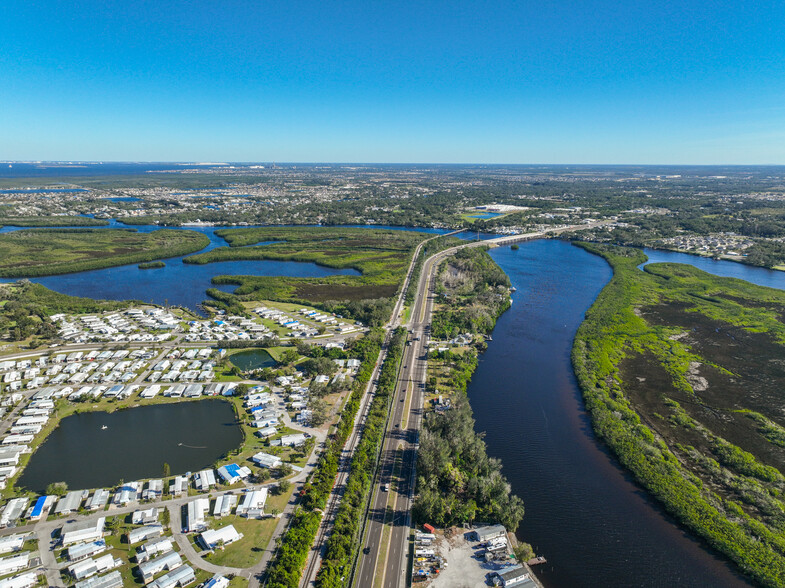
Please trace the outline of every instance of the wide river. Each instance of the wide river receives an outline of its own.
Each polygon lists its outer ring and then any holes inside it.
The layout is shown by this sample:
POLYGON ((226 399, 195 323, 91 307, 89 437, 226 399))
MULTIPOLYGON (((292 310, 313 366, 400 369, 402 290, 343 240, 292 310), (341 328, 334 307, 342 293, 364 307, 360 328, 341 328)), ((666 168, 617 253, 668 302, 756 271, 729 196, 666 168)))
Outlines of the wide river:
MULTIPOLYGON (((505 247, 490 251, 517 289, 512 307, 499 319, 487 351, 483 355, 468 390, 478 429, 485 432, 490 455, 500 458, 514 491, 523 498, 527 510, 518 535, 548 559, 548 565, 538 567, 538 574, 548 588, 591 586, 701 586, 724 587, 748 585, 727 562, 687 535, 626 475, 593 434, 570 363, 571 342, 584 314, 612 275, 604 260, 562 241, 541 240, 521 244, 517 252, 505 247)), ((208 465, 235 442, 223 436, 234 430, 227 416, 219 416, 217 431, 204 422, 169 414, 143 419, 146 408, 171 411, 170 406, 157 406, 110 414, 84 414, 66 419, 34 456, 21 482, 38 490, 51 481, 67 480, 72 488, 110 485, 122 477, 127 480, 159 475, 163 461, 168 460, 174 473, 208 465), (147 437, 138 432, 154 430, 165 434, 169 449, 163 456, 142 446, 147 437), (111 421, 109 438, 125 439, 121 446, 103 446, 100 426, 111 421), (201 447, 210 447, 211 455, 200 455, 201 447), (170 423, 182 423, 169 433, 170 423)), ((227 274, 318 276, 337 272, 312 264, 269 262, 228 262, 198 266, 186 265, 174 257, 163 270, 137 270, 136 265, 36 279, 54 290, 73 295, 118 299, 131 298, 192 306, 204 299, 212 275, 227 274)), ((652 261, 687 262, 709 272, 785 289, 785 273, 674 253, 646 250, 652 261)), ((197 229, 211 237, 208 249, 225 244, 212 227, 197 229)), ((185 405, 211 407, 213 401, 185 405)), ((135 227, 145 232, 158 227, 135 227)))
POLYGON ((701 586, 724 587, 746 585, 729 564, 689 537, 626 475, 593 434, 571 366, 570 354, 574 335, 586 312, 612 274, 605 261, 563 241, 541 240, 521 244, 518 252, 504 247, 490 252, 517 289, 511 309, 501 316, 468 389, 478 431, 485 431, 489 454, 500 459, 514 491, 525 501, 526 513, 517 535, 549 560, 536 571, 547 587, 570 588, 584 586, 701 586))

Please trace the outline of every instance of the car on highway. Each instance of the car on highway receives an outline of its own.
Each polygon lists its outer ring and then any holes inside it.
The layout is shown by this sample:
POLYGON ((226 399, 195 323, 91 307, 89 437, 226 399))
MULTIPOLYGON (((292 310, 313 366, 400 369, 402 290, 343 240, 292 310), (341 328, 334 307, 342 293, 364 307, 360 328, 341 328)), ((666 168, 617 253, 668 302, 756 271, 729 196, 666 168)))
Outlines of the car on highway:
POLYGON ((382 491, 384 492, 388 492, 389 490, 389 484, 384 484, 382 487, 382 491))

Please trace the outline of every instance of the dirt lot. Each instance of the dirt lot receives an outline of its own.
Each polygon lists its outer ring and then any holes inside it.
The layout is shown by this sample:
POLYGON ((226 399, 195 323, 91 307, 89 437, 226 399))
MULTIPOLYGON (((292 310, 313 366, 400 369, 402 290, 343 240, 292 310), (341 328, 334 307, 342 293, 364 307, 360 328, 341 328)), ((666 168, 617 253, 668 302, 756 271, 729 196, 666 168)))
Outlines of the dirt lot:
POLYGON ((429 582, 415 583, 414 586, 426 586, 434 588, 479 588, 489 586, 487 579, 491 573, 502 568, 498 564, 487 563, 473 556, 483 550, 479 548, 479 543, 467 540, 468 534, 464 529, 456 529, 454 534, 449 538, 440 535, 434 544, 436 550, 445 560, 446 564, 439 576, 429 582))

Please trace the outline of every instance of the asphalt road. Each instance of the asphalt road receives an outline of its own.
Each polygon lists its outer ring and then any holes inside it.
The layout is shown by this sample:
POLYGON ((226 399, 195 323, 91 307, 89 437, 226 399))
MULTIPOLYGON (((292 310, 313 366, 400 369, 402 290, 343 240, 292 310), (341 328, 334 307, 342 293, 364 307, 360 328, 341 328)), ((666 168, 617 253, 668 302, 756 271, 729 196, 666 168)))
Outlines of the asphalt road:
POLYGON ((377 585, 396 588, 405 582, 406 566, 406 550, 411 506, 414 490, 414 468, 416 461, 416 442, 422 416, 427 363, 426 348, 433 298, 433 275, 436 267, 453 250, 448 250, 427 260, 423 267, 420 281, 409 325, 410 333, 404 353, 390 419, 382 451, 380 466, 374 489, 374 495, 369 513, 364 544, 354 586, 373 587, 377 567, 384 570, 383 581, 376 580, 377 585), (385 524, 391 525, 385 535, 385 524))
POLYGON ((462 244, 439 253, 428 259, 424 264, 409 324, 409 344, 405 349, 404 357, 376 480, 359 562, 353 583, 357 588, 399 588, 407 585, 409 533, 411 526, 411 514, 416 478, 417 441, 424 411, 424 397, 427 374, 427 344, 435 299, 434 286, 439 264, 460 248, 482 246, 496 247, 543 237, 547 234, 559 234, 564 231, 605 224, 601 221, 582 226, 559 227, 540 232, 508 236, 462 244))
POLYGON ((349 477, 351 460, 362 433, 363 426, 368 412, 382 366, 386 358, 391 333, 401 322, 406 292, 412 279, 414 268, 421 249, 426 242, 437 237, 433 237, 420 243, 413 253, 407 274, 391 316, 391 320, 385 326, 386 336, 375 367, 366 389, 354 423, 352 432, 343 449, 340 457, 338 473, 329 497, 321 523, 310 552, 300 586, 307 587, 314 585, 332 528, 349 477))

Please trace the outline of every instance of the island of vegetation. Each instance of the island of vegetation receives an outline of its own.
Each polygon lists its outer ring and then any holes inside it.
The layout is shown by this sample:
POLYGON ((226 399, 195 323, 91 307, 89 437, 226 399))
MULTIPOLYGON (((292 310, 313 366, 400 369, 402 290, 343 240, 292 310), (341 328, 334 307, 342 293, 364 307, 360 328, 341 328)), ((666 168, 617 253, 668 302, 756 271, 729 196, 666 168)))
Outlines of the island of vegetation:
POLYGON ((743 572, 765 586, 785 586, 785 475, 785 420, 782 415, 781 383, 784 375, 782 359, 785 348, 785 293, 734 279, 716 277, 689 266, 678 264, 653 264, 637 269, 647 258, 639 250, 584 243, 586 250, 604 257, 611 265, 615 274, 589 311, 575 338, 573 362, 595 430, 636 478, 678 520, 736 563, 743 572))
POLYGON ((147 269, 156 269, 165 267, 166 264, 162 261, 155 261, 151 262, 147 262, 139 264, 138 268, 142 270, 147 269))
POLYGON ((19 277, 36 277, 98 269, 184 255, 201 249, 209 245, 209 237, 196 231, 163 229, 141 234, 133 229, 26 229, 0 235, 0 277, 8 278, 19 277))
POLYGON ((258 228, 220 230, 215 233, 226 240, 230 245, 185 258, 186 263, 207 263, 219 261, 250 260, 267 260, 313 262, 327 267, 358 270, 361 276, 339 275, 316 278, 303 278, 279 276, 217 276, 212 282, 218 284, 237 284, 238 288, 231 294, 212 288, 207 293, 233 311, 238 311, 242 302, 259 299, 316 304, 328 311, 354 318, 372 326, 380 325, 388 319, 394 302, 393 298, 404 280, 413 251, 420 242, 430 236, 424 233, 408 231, 313 227, 290 227, 286 228, 258 228))

